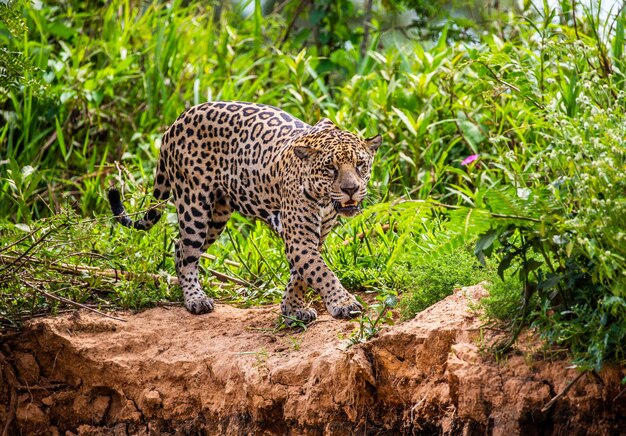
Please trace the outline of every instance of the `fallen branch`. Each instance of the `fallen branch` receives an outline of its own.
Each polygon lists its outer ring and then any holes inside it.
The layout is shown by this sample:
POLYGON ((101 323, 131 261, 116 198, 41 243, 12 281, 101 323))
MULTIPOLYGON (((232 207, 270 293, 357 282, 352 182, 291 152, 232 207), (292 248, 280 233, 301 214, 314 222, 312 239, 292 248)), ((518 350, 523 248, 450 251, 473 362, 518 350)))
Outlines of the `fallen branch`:
POLYGON ((223 282, 232 282, 241 286, 248 287, 253 287, 250 283, 231 276, 225 274, 212 269, 207 269, 215 278, 223 282))
POLYGON ((555 403, 567 393, 580 378, 589 371, 580 372, 576 378, 568 383, 565 387, 542 408, 541 411, 543 413, 547 412, 555 403))
POLYGON ((129 280, 135 280, 144 282, 152 280, 157 282, 164 279, 168 282, 178 283, 177 278, 169 275, 161 276, 157 274, 143 273, 138 273, 114 269, 105 269, 97 267, 78 265, 74 265, 63 263, 52 263, 34 257, 22 255, 18 257, 0 254, 0 262, 9 264, 14 263, 17 259, 21 258, 32 264, 42 264, 49 268, 62 273, 77 275, 89 274, 93 276, 113 278, 117 280, 123 277, 129 280))
MULTIPOLYGON (((224 264, 239 268, 242 265, 239 263, 228 259, 224 259, 224 264)), ((217 257, 213 255, 206 253, 204 253, 200 256, 203 258, 214 261, 217 260, 217 257)))
POLYGON ((49 293, 38 287, 37 286, 26 281, 22 282, 38 293, 42 294, 47 298, 86 310, 95 313, 104 317, 123 322, 126 322, 126 320, 121 318, 116 317, 97 310, 90 307, 66 298, 49 293))
MULTIPOLYGON (((6 263, 10 264, 15 263, 16 259, 22 259, 31 263, 44 264, 51 269, 63 273, 75 275, 80 275, 87 274, 92 276, 112 278, 118 280, 122 277, 128 280, 134 280, 142 282, 153 281, 157 283, 164 280, 169 284, 180 284, 177 277, 167 274, 140 273, 115 269, 109 269, 90 266, 78 265, 74 265, 63 263, 49 263, 43 260, 33 257, 22 255, 18 257, 0 254, 0 263, 6 263)), ((230 282, 247 287, 252 287, 247 282, 212 269, 208 269, 209 272, 222 282, 230 282)))

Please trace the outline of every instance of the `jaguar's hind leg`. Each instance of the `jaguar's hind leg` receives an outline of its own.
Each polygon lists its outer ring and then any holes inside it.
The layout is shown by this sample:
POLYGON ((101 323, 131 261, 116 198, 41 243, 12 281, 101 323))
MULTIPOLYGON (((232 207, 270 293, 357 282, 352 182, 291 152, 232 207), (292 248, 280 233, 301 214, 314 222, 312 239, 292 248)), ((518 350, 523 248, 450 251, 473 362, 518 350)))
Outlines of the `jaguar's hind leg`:
MULTIPOLYGON (((198 275, 199 260, 202 254, 219 236, 231 215, 232 211, 226 199, 221 199, 211 206, 198 207, 193 205, 184 207, 179 210, 179 222, 180 238, 176 244, 176 268, 183 294, 186 308, 193 314, 200 314, 212 311, 214 307, 214 301, 207 296, 200 286, 198 275)), ((182 205, 188 204, 183 197, 182 205)))
POLYGON ((207 225, 206 231, 206 235, 203 247, 203 251, 205 251, 212 245, 222 232, 233 212, 233 210, 230 206, 228 198, 222 198, 216 202, 213 208, 213 213, 210 220, 207 225))
POLYGON ((177 207, 180 237, 175 246, 175 256, 176 270, 183 293, 184 303, 189 313, 200 314, 212 311, 215 303, 203 291, 199 282, 198 272, 199 260, 204 250, 208 224, 212 215, 212 206, 193 202, 188 194, 187 195, 177 199, 177 207))
POLYGON ((201 247, 203 242, 191 239, 188 234, 181 232, 181 238, 175 243, 176 270, 183 293, 185 306, 190 313, 196 314, 200 314, 212 311, 214 307, 214 301, 205 294, 200 285, 198 275, 198 267, 199 259, 202 253, 201 247), (198 248, 197 244, 201 245, 198 248))

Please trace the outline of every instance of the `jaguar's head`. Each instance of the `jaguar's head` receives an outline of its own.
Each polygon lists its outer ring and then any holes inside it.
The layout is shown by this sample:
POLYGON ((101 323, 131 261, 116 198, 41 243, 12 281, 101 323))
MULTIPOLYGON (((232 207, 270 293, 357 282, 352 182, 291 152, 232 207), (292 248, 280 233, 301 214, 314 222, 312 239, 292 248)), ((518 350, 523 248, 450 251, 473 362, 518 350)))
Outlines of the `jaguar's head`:
POLYGON ((323 119, 314 126, 311 131, 295 140, 293 144, 293 152, 302 164, 302 184, 305 196, 321 205, 332 204, 339 214, 346 216, 353 216, 359 212, 362 201, 366 194, 367 184, 370 178, 374 155, 382 140, 380 135, 367 139, 362 139, 351 133, 339 129, 329 120, 323 119))

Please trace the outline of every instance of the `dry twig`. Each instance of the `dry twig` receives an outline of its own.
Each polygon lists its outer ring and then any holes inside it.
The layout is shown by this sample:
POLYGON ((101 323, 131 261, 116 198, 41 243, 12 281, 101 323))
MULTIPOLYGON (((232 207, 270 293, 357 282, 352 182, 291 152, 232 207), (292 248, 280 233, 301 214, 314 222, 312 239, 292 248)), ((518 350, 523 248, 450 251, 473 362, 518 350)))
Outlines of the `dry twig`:
POLYGON ((576 378, 568 383, 565 387, 542 408, 541 411, 543 413, 547 412, 555 403, 567 393, 580 378, 589 371, 580 372, 576 378))
MULTIPOLYGON (((5 271, 13 267, 18 268, 25 262, 17 263, 24 258, 28 258, 27 254, 43 241, 51 234, 56 231, 67 226, 69 224, 64 224, 60 226, 52 228, 46 232, 25 251, 18 256, 15 257, 7 256, 13 260, 7 264, 4 268, 0 269, 0 273, 5 271)), ((2 257, 8 257, 3 255, 2 257)))

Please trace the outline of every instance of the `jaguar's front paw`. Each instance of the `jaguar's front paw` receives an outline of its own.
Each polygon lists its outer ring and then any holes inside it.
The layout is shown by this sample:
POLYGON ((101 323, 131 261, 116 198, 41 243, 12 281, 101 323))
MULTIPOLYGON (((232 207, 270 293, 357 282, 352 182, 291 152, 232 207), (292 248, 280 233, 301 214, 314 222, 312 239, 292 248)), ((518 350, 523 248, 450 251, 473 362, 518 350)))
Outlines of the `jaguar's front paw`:
POLYGON ((205 295, 195 295, 185 299, 185 305, 188 311, 193 314, 202 314, 210 312, 214 310, 214 301, 210 298, 205 295))
POLYGON ((361 315, 363 310, 363 306, 357 301, 355 297, 349 294, 345 294, 347 295, 338 302, 333 302, 327 305, 327 309, 330 314, 335 318, 340 319, 347 319, 356 317, 361 315))
POLYGON ((317 317, 317 313, 314 309, 310 308, 304 308, 302 309, 297 309, 289 311, 283 310, 282 311, 283 318, 284 322, 287 326, 291 326, 299 323, 303 323, 308 324, 314 321, 317 317))

